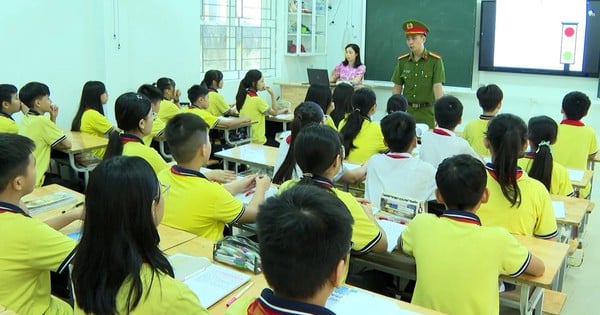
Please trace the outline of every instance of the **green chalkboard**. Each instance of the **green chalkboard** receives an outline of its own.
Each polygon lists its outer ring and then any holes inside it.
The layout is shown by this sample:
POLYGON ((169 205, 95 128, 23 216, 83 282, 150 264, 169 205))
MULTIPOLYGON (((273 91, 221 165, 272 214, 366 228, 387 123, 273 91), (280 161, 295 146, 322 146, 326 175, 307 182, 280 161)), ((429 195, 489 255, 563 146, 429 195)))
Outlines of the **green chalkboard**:
POLYGON ((367 67, 365 78, 371 80, 390 81, 398 56, 409 52, 402 27, 403 20, 412 19, 417 19, 427 24, 430 29, 425 46, 429 50, 441 55, 444 62, 446 77, 445 85, 464 87, 471 87, 475 41, 476 11, 476 0, 366 0, 366 20, 364 58, 364 62, 367 67))

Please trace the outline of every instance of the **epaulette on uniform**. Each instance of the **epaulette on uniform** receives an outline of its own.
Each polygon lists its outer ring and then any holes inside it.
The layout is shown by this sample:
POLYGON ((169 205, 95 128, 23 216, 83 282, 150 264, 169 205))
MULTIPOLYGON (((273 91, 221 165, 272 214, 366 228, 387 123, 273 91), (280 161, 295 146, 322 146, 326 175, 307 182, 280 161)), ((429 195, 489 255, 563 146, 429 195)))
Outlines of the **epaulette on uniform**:
POLYGON ((437 59, 441 59, 442 57, 440 55, 430 51, 431 52, 428 52, 430 56, 431 56, 437 59))
POLYGON ((397 59, 399 60, 407 57, 410 56, 410 53, 405 53, 407 54, 400 55, 397 59))

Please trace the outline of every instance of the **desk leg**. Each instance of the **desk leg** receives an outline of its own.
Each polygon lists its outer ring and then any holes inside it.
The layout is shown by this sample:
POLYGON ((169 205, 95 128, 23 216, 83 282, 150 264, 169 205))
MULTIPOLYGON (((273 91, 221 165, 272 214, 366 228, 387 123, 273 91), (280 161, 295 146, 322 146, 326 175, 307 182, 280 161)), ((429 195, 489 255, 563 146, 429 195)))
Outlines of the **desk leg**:
POLYGON ((88 182, 89 176, 89 172, 90 168, 88 167, 81 167, 76 163, 75 158, 75 154, 73 153, 69 153, 69 163, 72 169, 80 173, 84 173, 84 187, 86 187, 88 182))
POLYGON ((542 309, 543 297, 544 289, 539 287, 534 287, 530 295, 531 287, 528 285, 521 285, 520 298, 520 315, 542 314, 542 309))
POLYGON ((557 274, 555 279, 552 284, 552 290, 562 292, 563 285, 563 281, 566 273, 567 262, 567 258, 564 258, 560 266, 557 274))

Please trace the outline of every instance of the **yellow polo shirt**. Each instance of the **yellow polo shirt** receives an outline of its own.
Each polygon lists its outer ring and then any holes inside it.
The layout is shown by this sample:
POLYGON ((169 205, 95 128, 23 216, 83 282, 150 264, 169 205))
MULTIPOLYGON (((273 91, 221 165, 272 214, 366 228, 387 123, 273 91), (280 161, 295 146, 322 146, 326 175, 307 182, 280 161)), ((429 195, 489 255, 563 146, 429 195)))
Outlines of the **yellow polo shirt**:
POLYGON ((188 107, 188 112, 195 114, 201 118, 206 122, 210 129, 213 129, 218 124, 219 120, 219 118, 210 113, 207 109, 204 109, 193 106, 188 107))
MULTIPOLYGON (((106 137, 110 131, 114 129, 114 127, 110 121, 103 115, 99 112, 93 109, 88 109, 84 111, 81 119, 80 130, 81 132, 93 135, 100 137, 106 137)), ((105 148, 101 148, 92 150, 92 153, 98 158, 102 159, 106 150, 105 148)))
POLYGON ((1 111, 0 112, 0 132, 3 133, 11 133, 15 134, 18 133, 18 127, 12 116, 1 111))
MULTIPOLYGON (((566 196, 573 196, 574 192, 572 184, 567 169, 563 166, 556 162, 553 162, 549 194, 552 194, 566 196)), ((530 157, 526 157, 518 159, 518 164, 521 168, 527 172, 529 172, 533 163, 534 159, 530 157)))
POLYGON ((510 203, 502 193, 500 186, 493 176, 493 169, 489 165, 485 166, 488 168, 487 187, 490 195, 487 203, 482 204, 477 213, 479 216, 483 225, 488 226, 501 226, 507 229, 510 233, 528 236, 534 236, 540 238, 549 239, 558 236, 556 221, 551 199, 549 193, 543 184, 522 172, 517 181, 521 194, 521 205, 512 207, 510 203))
POLYGON ((53 229, 41 221, 25 216, 20 208, 15 205, 0 202, 0 251, 0 300, 0 304, 19 314, 72 314, 72 309, 68 304, 57 298, 51 296, 50 271, 61 272, 66 268, 71 259, 76 243, 65 235, 53 229))
MULTIPOLYGON (((382 236, 378 226, 366 214, 363 209, 354 196, 349 193, 336 189, 329 181, 326 185, 347 207, 354 220, 352 236, 353 248, 353 253, 358 254, 364 254, 369 252, 380 240, 382 236)), ((285 181, 279 188, 279 192, 282 192, 296 185, 300 181, 297 179, 285 181)))
POLYGON ((332 127, 332 128, 337 130, 337 128, 331 116, 327 115, 325 115, 324 118, 324 124, 328 126, 332 127))
POLYGON ((246 117, 250 118, 252 122, 258 122, 253 124, 252 125, 252 142, 259 144, 265 144, 267 140, 265 134, 265 115, 267 115, 270 107, 263 99, 258 96, 254 96, 250 95, 247 95, 243 106, 239 114, 240 117, 246 117))
POLYGON ((160 108, 158 114, 158 118, 162 120, 166 124, 172 117, 181 112, 181 110, 179 106, 173 102, 172 101, 163 99, 160 104, 160 108))
MULTIPOLYGON (((353 141, 354 149, 350 149, 348 156, 346 156, 346 160, 353 163, 360 164, 364 163, 373 155, 384 152, 388 149, 385 144, 382 132, 379 123, 370 121, 365 119, 362 124, 361 129, 353 141)), ((348 120, 344 119, 339 124, 338 130, 342 130, 348 120)))
POLYGON ((502 275, 518 276, 526 270, 531 260, 531 253, 522 245, 504 228, 481 226, 477 215, 465 211, 447 210, 441 218, 427 213, 417 215, 401 234, 401 247, 404 252, 415 257, 417 268, 417 281, 411 303, 448 314, 477 315, 499 313, 498 277, 502 275))
POLYGON ((244 204, 236 198, 220 184, 208 180, 202 173, 175 165, 163 171, 157 175, 161 183, 170 185, 170 190, 165 200, 164 213, 162 224, 186 231, 216 241, 222 238, 225 224, 234 223, 242 217, 245 209, 244 204))
POLYGON ((25 136, 34 141, 36 147, 33 153, 36 160, 36 187, 42 186, 45 177, 44 173, 48 170, 50 161, 51 148, 65 139, 67 138, 63 131, 59 129, 57 125, 46 116, 37 114, 30 111, 30 112, 23 117, 19 130, 21 135, 25 136))
POLYGON ((150 146, 154 138, 159 137, 162 135, 166 126, 165 122, 163 122, 160 118, 156 117, 156 118, 153 122, 153 124, 152 129, 150 134, 142 138, 146 146, 150 146))
POLYGON ((211 89, 210 90, 208 94, 209 100, 209 104, 208 111, 214 116, 222 116, 230 110, 230 107, 223 96, 215 90, 211 89))
POLYGON ((467 140, 470 145, 477 153, 483 157, 490 157, 491 154, 484 144, 485 133, 487 132, 488 123, 492 117, 485 116, 481 116, 480 118, 472 121, 468 123, 465 127, 463 131, 462 137, 467 140))
POLYGON ((140 157, 147 161, 150 165, 156 174, 160 173, 163 170, 167 169, 168 165, 160 155, 154 148, 146 146, 138 137, 132 136, 136 138, 132 141, 129 141, 124 144, 122 154, 124 156, 135 156, 140 157))
POLYGON ((588 169, 587 168, 588 155, 598 152, 598 144, 595 132, 592 127, 583 125, 581 126, 572 125, 561 123, 558 127, 558 133, 556 142, 552 147, 554 160, 567 168, 582 170, 588 169))
MULTIPOLYGON (((140 274, 143 290, 139 303, 135 309, 128 313, 132 315, 137 314, 209 314, 207 310, 201 306, 199 299, 191 289, 181 281, 175 279, 157 270, 153 275, 152 269, 149 264, 143 263, 140 270, 140 274)), ((127 304, 128 296, 131 285, 131 278, 126 278, 119 290, 116 297, 116 309, 118 314, 127 314, 127 304)), ((75 303, 76 305, 74 314, 87 314, 75 303)))

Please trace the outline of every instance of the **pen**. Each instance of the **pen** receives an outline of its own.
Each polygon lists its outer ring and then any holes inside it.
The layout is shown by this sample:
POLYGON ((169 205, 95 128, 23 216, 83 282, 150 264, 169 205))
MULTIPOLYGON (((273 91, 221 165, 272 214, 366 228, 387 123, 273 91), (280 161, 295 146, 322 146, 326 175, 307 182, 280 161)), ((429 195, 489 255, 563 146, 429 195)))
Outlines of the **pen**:
POLYGON ((241 291, 226 302, 226 306, 228 307, 232 304, 243 294, 255 283, 251 282, 246 286, 241 290, 241 291))
POLYGON ((256 190, 252 189, 248 191, 243 195, 246 197, 247 197, 253 194, 255 191, 256 190))
POLYGON ((62 212, 60 213, 65 214, 67 212, 72 210, 83 205, 85 203, 82 201, 78 203, 74 206, 66 210, 62 210, 62 212))

